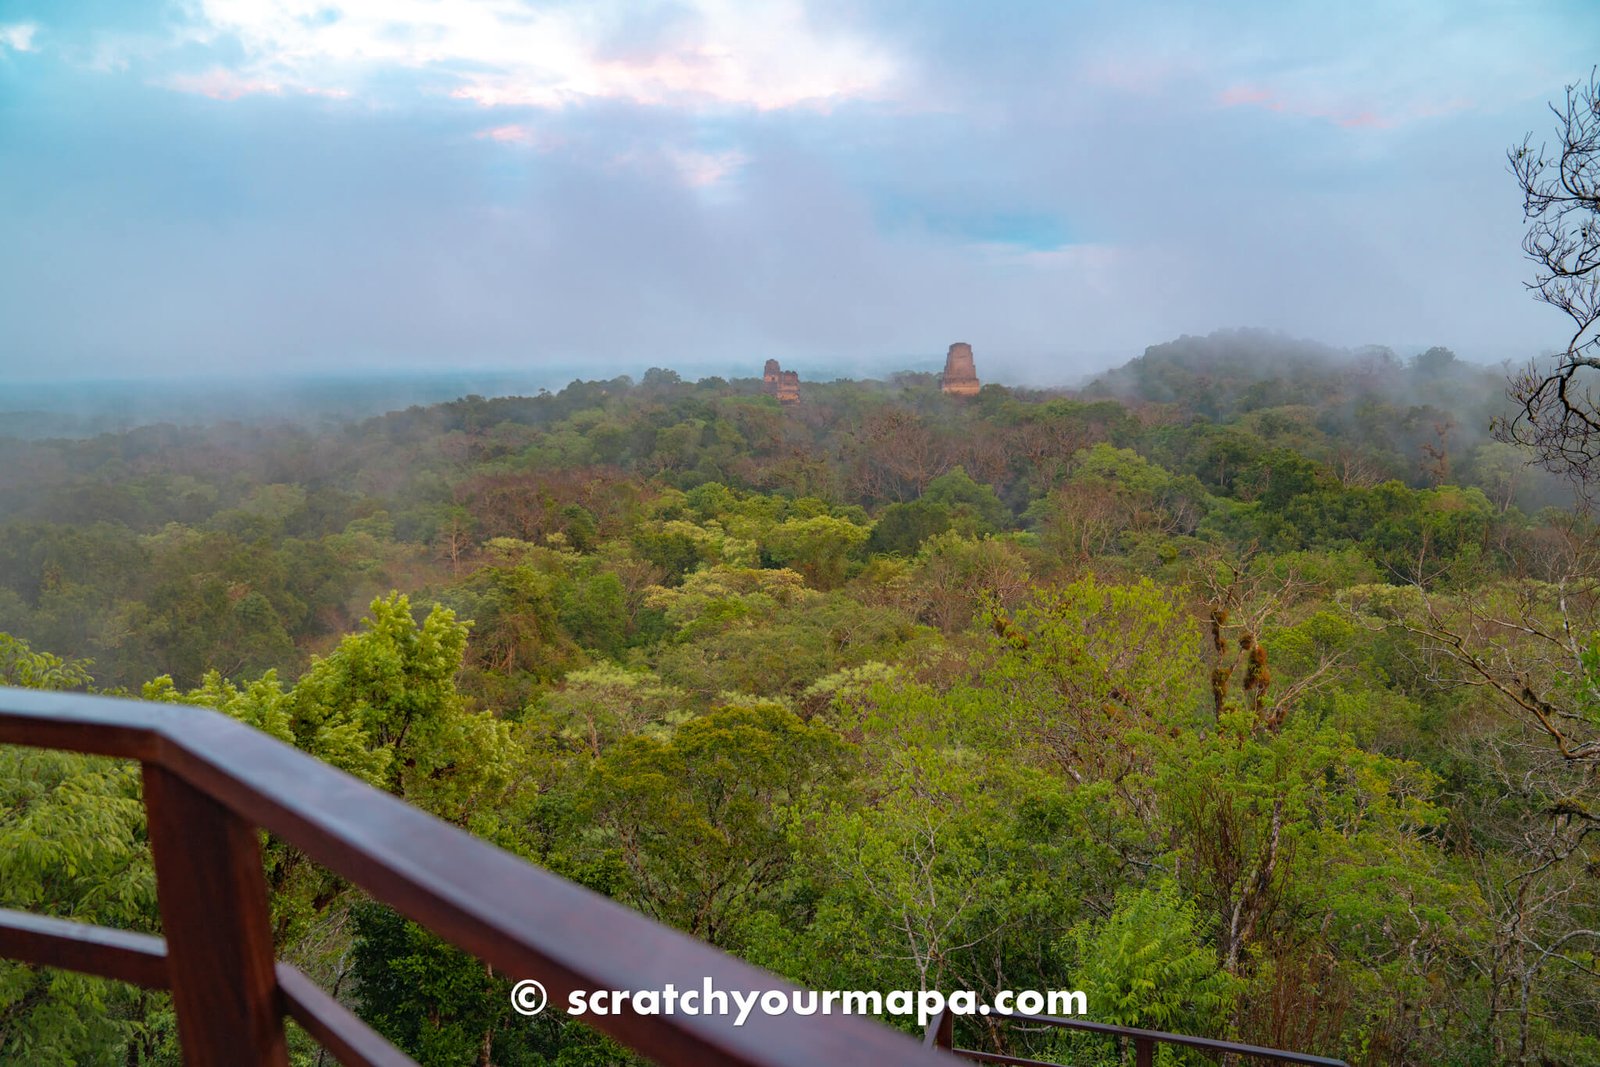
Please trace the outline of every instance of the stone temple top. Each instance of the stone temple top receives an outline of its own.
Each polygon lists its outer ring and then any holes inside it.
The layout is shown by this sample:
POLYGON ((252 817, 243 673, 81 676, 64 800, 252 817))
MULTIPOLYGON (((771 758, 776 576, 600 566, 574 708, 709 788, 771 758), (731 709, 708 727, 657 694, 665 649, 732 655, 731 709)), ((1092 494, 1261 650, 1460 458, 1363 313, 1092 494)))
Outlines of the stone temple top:
POLYGON ((793 371, 783 371, 777 359, 768 359, 764 365, 763 384, 765 392, 776 397, 782 405, 797 404, 800 400, 798 372, 793 371))
POLYGON ((962 341, 950 345, 947 355, 945 368, 941 378, 941 389, 944 394, 960 396, 975 396, 979 392, 980 383, 976 375, 971 345, 962 341))

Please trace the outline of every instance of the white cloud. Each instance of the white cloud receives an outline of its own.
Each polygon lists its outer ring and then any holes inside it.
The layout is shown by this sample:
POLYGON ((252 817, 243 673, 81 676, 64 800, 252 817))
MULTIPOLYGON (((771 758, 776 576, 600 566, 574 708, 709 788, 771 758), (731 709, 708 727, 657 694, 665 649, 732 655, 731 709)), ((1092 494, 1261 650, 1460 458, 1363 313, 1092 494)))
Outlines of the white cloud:
POLYGON ((29 52, 38 50, 33 41, 39 27, 31 23, 17 23, 19 24, 0 25, 0 49, 8 49, 20 52, 29 52))
POLYGON ((618 2, 536 10, 512 0, 199 0, 188 38, 203 43, 236 42, 245 57, 230 72, 244 83, 305 88, 357 80, 361 75, 399 69, 424 75, 452 95, 485 106, 553 108, 584 99, 617 99, 650 105, 732 104, 767 110, 883 93, 896 72, 888 52, 855 34, 824 32, 811 22, 799 0, 747 3, 736 0, 698 0, 639 38, 640 8, 618 2))
POLYGON ((667 157, 685 183, 693 188, 707 188, 718 184, 731 176, 749 161, 749 157, 739 151, 707 152, 687 150, 669 150, 667 157))

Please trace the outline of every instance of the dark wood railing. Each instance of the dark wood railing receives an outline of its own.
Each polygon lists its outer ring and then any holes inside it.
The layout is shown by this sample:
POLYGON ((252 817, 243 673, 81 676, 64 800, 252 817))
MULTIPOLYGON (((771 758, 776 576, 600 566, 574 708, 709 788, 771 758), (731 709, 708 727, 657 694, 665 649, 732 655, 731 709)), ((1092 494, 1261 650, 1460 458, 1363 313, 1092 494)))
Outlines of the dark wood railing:
MULTIPOLYGON (((301 973, 274 958, 257 828, 273 833, 337 874, 508 976, 542 981, 556 1012, 574 990, 698 988, 708 979, 722 991, 795 990, 785 981, 508 854, 254 729, 207 709, 87 696, 0 688, 0 742, 139 760, 164 939, 13 911, 0 911, 0 956, 171 990, 185 1061, 191 1067, 287 1067, 284 1016, 291 1017, 347 1067, 414 1064, 301 973)), ((763 1067, 830 1065, 937 1067, 957 1061, 869 1018, 842 1016, 755 1015, 738 1027, 731 1015, 613 1015, 583 1018, 618 1041, 658 1063, 763 1067)))
MULTIPOLYGON (((1154 1067, 1156 1047, 1163 1044, 1194 1049, 1217 1054, 1223 1063, 1236 1062, 1241 1058, 1314 1067, 1348 1067, 1342 1060, 1239 1043, 1061 1017, 994 1010, 986 1017, 1016 1020, 1021 1022, 1101 1035, 1111 1040, 1120 1051, 1129 1043, 1133 1046, 1135 1067, 1154 1067)), ((930 1023, 924 1037, 924 1047, 947 1050, 970 1061, 1008 1065, 1012 1067, 1058 1067, 1045 1061, 953 1047, 953 1014, 947 1009, 930 1023)))

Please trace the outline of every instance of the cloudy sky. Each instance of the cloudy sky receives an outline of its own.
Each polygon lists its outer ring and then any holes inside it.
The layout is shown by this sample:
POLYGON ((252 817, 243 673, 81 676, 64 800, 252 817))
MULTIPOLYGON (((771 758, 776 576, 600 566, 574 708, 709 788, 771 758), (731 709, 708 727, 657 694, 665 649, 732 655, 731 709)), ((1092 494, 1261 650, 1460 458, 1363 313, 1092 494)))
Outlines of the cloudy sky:
POLYGON ((1523 292, 1520 204, 1503 153, 1526 132, 1551 129, 1544 104, 1600 60, 1600 5, 1584 0, 1197 3, 724 0, 544 3, 508 0, 0 0, 0 378, 568 365, 601 371, 758 365, 767 356, 872 372, 938 358, 953 339, 973 342, 982 366, 1014 379, 1063 380, 1182 334, 1253 325, 1342 345, 1388 343, 1405 354, 1435 342, 1488 361, 1559 346, 1564 320, 1523 292))

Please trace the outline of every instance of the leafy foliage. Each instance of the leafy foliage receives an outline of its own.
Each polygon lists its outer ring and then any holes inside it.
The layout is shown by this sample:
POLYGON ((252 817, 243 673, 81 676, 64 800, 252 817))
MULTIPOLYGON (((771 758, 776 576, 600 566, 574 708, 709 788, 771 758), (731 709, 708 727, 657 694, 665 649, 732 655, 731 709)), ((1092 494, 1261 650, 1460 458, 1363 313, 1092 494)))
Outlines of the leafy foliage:
MULTIPOLYGON (((1432 349, 1407 362, 1382 349, 1345 354, 1251 332, 1161 344, 1074 396, 991 386, 965 403, 942 396, 927 378, 809 384, 801 406, 780 409, 751 381, 687 382, 667 370, 525 398, 470 398, 335 428, 145 428, 83 440, 1 441, 0 682, 41 688, 111 686, 216 708, 550 869, 802 982, 825 988, 1086 989, 1094 1018, 1207 1033, 1379 1063, 1593 1062, 1600 893, 1594 757, 1600 724, 1600 540, 1553 486, 1481 432, 1501 404, 1497 375, 1432 349)), ((624 1055, 577 1025, 527 1025, 506 1004, 507 982, 271 839, 265 854, 278 947, 424 1063, 613 1063, 624 1055)), ((103 761, 38 752, 0 753, 0 892, 6 904, 136 929, 156 922, 136 774, 103 761)), ((0 1058, 33 1063, 156 1063, 173 1052, 164 998, 0 963, 0 1058)), ((1020 1029, 973 1026, 961 1039, 1026 1057, 1104 1055, 1020 1029)))

